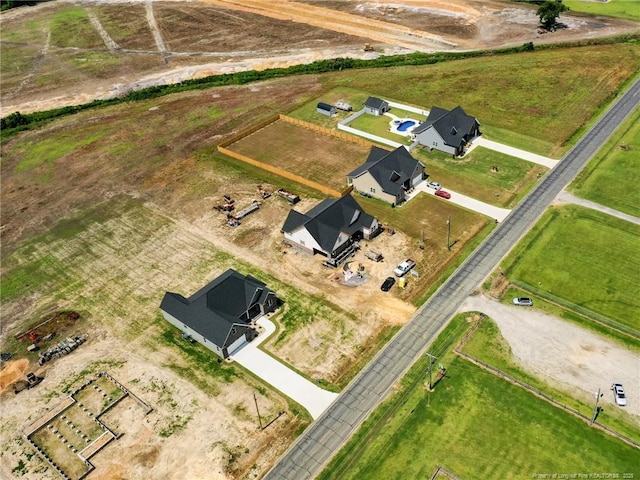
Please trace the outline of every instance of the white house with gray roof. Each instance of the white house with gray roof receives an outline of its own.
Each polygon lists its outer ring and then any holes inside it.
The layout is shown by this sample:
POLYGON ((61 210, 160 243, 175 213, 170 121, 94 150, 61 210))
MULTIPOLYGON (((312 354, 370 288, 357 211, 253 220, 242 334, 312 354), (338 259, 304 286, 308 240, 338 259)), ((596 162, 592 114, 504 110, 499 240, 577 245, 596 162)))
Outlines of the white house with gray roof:
POLYGON ((371 239, 379 233, 380 225, 376 219, 362 210, 354 198, 349 194, 340 198, 326 199, 306 213, 301 213, 295 210, 290 211, 282 228, 285 243, 311 254, 319 253, 338 263, 353 247, 354 242, 360 239, 371 239))
POLYGON ((395 206, 405 201, 405 194, 425 179, 425 165, 413 158, 405 147, 401 146, 392 151, 373 146, 365 163, 347 175, 348 184, 363 195, 380 199, 395 206))
POLYGON ((437 107, 432 108, 426 121, 414 128, 412 132, 412 136, 419 144, 432 150, 434 149, 457 156, 462 155, 468 142, 481 134, 479 127, 480 125, 476 118, 468 115, 459 105, 451 111, 437 107))
POLYGON ((267 288, 264 283, 249 275, 245 276, 230 268, 188 299, 177 293, 166 292, 160 306, 163 316, 171 324, 221 357, 225 359, 244 344, 254 339, 258 334, 253 324, 257 317, 273 311, 278 307, 279 301, 274 292, 267 288))

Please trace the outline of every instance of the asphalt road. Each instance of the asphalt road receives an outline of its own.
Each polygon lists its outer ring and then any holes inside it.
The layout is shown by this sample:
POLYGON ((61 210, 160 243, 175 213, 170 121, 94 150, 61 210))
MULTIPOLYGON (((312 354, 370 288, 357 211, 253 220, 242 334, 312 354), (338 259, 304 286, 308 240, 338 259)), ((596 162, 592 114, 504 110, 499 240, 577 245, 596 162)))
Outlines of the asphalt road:
POLYGON ((529 230, 561 190, 570 183, 622 122, 640 102, 640 79, 638 79, 596 123, 567 154, 562 160, 466 260, 416 314, 345 389, 324 414, 307 429, 264 477, 269 480, 293 480, 312 479, 319 473, 369 415, 387 396, 391 388, 426 350, 431 343, 454 315, 461 304, 474 291, 525 233, 529 230))

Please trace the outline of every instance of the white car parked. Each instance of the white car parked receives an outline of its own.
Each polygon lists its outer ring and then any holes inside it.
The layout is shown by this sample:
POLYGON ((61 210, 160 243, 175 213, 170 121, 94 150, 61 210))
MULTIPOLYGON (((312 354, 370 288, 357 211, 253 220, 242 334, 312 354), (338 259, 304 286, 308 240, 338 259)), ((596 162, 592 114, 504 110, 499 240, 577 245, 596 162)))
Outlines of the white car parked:
POLYGON ((613 390, 614 394, 615 401, 618 406, 625 406, 627 405, 627 401, 623 386, 622 384, 618 383, 614 383, 611 388, 613 390))
POLYGON ((433 189, 437 190, 441 190, 442 188, 441 184, 440 184, 437 182, 429 181, 431 182, 427 182, 426 186, 433 189))

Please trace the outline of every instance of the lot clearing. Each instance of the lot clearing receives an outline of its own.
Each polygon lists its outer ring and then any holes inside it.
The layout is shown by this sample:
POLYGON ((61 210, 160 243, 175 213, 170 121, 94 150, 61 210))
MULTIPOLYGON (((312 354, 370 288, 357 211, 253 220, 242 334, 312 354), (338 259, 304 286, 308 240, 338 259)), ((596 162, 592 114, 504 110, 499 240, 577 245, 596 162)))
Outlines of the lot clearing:
POLYGON ((416 51, 460 50, 518 45, 528 42, 543 43, 598 37, 638 31, 637 23, 620 19, 563 14, 561 19, 565 27, 552 33, 539 33, 535 7, 493 0, 485 1, 474 0, 449 2, 437 0, 415 0, 399 2, 280 2, 220 0, 186 1, 101 0, 97 1, 60 1, 2 12, 2 63, 16 68, 2 68, 3 93, 1 102, 2 116, 17 111, 26 113, 88 102, 95 99, 113 97, 148 86, 169 84, 214 74, 287 66, 338 57, 371 58, 377 55, 416 51), (377 52, 363 52, 363 42, 372 42, 377 52))

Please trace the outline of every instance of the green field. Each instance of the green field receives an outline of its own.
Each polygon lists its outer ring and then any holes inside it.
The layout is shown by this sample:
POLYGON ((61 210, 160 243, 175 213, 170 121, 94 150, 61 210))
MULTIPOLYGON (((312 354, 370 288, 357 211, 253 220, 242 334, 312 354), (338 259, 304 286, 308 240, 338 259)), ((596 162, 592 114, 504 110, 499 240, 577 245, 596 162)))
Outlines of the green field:
MULTIPOLYGON (((463 351, 487 364, 500 370, 544 393, 556 400, 578 411, 587 417, 592 415, 594 406, 591 395, 578 395, 571 389, 564 392, 552 387, 544 380, 524 370, 512 353, 509 345, 502 335, 497 325, 490 318, 485 318, 480 326, 464 346, 463 351)), ((598 423, 606 426, 636 441, 640 441, 640 433, 637 420, 623 409, 605 408, 598 418, 598 423)), ((538 302, 535 307, 539 308, 538 302)))
POLYGON ((560 157, 567 147, 567 142, 578 129, 590 122, 596 112, 612 99, 617 89, 640 69, 640 50, 633 42, 608 45, 579 47, 556 50, 542 50, 524 54, 477 58, 424 66, 401 67, 384 69, 384 74, 373 73, 369 70, 357 70, 342 74, 329 74, 326 81, 333 88, 337 86, 356 88, 371 95, 411 105, 417 105, 429 109, 433 106, 452 108, 460 104, 468 114, 478 118, 482 129, 489 126, 514 132, 514 143, 496 136, 491 138, 546 156, 560 157), (552 65, 554 74, 548 75, 552 65))
POLYGON ((565 306, 580 313, 636 333, 640 330, 640 300, 637 294, 638 276, 640 269, 640 226, 596 211, 572 205, 549 209, 538 223, 515 248, 503 264, 503 270, 511 282, 534 294, 565 306))
POLYGON ((640 109, 634 115, 630 116, 612 138, 583 171, 572 185, 572 190, 578 195, 584 198, 640 218, 640 109))
MULTIPOLYGON (((359 479, 376 480, 430 478, 438 464, 463 479, 493 478, 530 479, 536 474, 565 474, 602 472, 631 473, 638 476, 640 455, 638 450, 589 426, 581 420, 460 358, 449 353, 440 359, 447 368, 447 375, 430 395, 425 389, 425 361, 418 362, 404 379, 405 390, 398 392, 373 415, 319 477, 320 480, 339 478, 343 480, 359 479)), ((465 322, 464 315, 458 315, 441 336, 446 336, 457 330, 458 339, 465 322)))
MULTIPOLYGON (((636 0, 621 0, 595 1, 573 0, 564 0, 564 4, 573 12, 578 12, 615 17, 637 21, 640 21, 640 8, 636 0)), ((562 16, 559 20, 562 21, 562 16)))
POLYGON ((478 146, 470 153, 463 158, 453 158, 449 155, 439 152, 419 148, 412 151, 412 155, 426 165, 425 171, 430 177, 429 179, 440 183, 446 188, 450 188, 487 203, 507 208, 513 208, 519 201, 535 184, 540 177, 549 170, 545 167, 478 146), (497 172, 492 170, 493 165, 499 167, 497 172))

